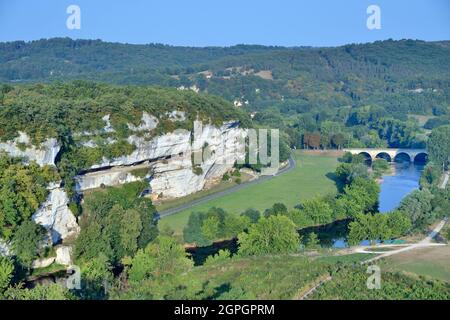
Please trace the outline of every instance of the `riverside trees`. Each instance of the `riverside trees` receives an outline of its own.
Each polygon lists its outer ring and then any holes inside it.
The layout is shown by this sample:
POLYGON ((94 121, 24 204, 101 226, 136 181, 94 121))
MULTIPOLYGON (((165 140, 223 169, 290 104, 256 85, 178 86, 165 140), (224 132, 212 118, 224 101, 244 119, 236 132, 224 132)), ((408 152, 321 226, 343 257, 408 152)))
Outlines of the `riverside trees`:
POLYGON ((299 247, 300 240, 295 225, 288 217, 280 215, 276 215, 260 219, 257 223, 250 226, 248 232, 244 232, 238 235, 239 250, 239 254, 244 255, 254 255, 275 254, 295 252, 299 247))
POLYGON ((450 125, 441 126, 436 128, 432 131, 428 140, 427 147, 431 161, 441 166, 442 170, 444 170, 447 168, 450 158, 450 125))

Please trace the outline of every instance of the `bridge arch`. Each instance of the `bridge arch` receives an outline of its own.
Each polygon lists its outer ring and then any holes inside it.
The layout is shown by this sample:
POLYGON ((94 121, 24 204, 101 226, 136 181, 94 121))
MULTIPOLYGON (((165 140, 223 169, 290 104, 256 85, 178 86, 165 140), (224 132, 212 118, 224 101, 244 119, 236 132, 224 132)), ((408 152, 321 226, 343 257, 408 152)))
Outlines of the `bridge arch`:
POLYGON ((400 152, 396 154, 394 158, 394 162, 412 162, 413 159, 412 159, 411 155, 406 152, 400 152))
POLYGON ((358 155, 360 155, 364 157, 366 161, 368 161, 372 162, 372 160, 373 160, 371 155, 370 154, 370 153, 363 151, 361 152, 359 152, 358 155))
POLYGON ((415 164, 416 163, 426 163, 428 160, 428 153, 426 152, 420 152, 415 155, 413 160, 415 164))
POLYGON ((375 158, 378 159, 384 159, 389 162, 392 162, 392 158, 390 154, 389 156, 389 153, 385 152, 378 152, 380 153, 376 154, 375 158))

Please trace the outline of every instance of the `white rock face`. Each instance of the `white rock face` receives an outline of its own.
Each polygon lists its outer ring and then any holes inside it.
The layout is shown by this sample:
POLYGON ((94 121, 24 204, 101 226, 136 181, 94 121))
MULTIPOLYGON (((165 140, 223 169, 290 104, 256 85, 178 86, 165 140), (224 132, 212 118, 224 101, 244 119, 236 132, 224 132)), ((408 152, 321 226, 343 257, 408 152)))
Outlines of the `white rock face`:
POLYGON ((137 127, 132 124, 128 124, 129 129, 133 131, 148 131, 152 130, 156 128, 158 123, 159 122, 157 118, 153 116, 148 114, 147 112, 143 112, 143 115, 141 120, 141 124, 137 127))
POLYGON ((68 246, 61 246, 56 249, 56 257, 55 262, 62 265, 66 265, 67 266, 72 264, 71 253, 72 255, 72 248, 68 246))
POLYGON ((140 137, 133 135, 127 139, 130 144, 134 144, 137 148, 129 155, 120 157, 113 159, 103 159, 102 163, 91 166, 91 169, 96 169, 104 167, 130 165, 148 160, 153 160, 172 155, 186 152, 190 150, 190 132, 183 130, 178 130, 171 133, 156 137, 150 140, 146 140, 144 137, 140 137))
POLYGON ((53 185, 49 186, 50 192, 47 199, 32 217, 33 221, 45 227, 50 233, 53 244, 70 236, 78 234, 80 230, 75 217, 68 207, 69 201, 67 194, 59 185, 53 185))
POLYGON ((38 259, 33 261, 32 263, 32 267, 33 269, 40 268, 44 268, 49 266, 55 261, 55 257, 49 257, 51 258, 38 259))
POLYGON ((9 256, 11 252, 10 245, 5 241, 2 239, 0 239, 0 256, 9 256))
POLYGON ((142 137, 132 136, 128 138, 129 143, 134 144, 137 149, 130 155, 110 160, 105 158, 101 164, 94 165, 91 169, 98 169, 104 167, 106 169, 77 177, 77 190, 81 191, 93 188, 97 188, 102 185, 109 186, 139 180, 139 178, 133 176, 130 172, 135 167, 116 167, 120 166, 129 166, 136 163, 149 162, 148 167, 153 173, 150 179, 150 184, 152 197, 157 197, 161 195, 165 198, 174 198, 184 196, 202 190, 206 184, 211 183, 221 178, 224 173, 232 169, 236 161, 243 160, 245 156, 244 141, 246 131, 238 127, 236 123, 228 123, 219 128, 209 125, 204 126, 191 144, 191 132, 184 130, 179 130, 156 137, 148 141, 142 137), (191 156, 193 152, 199 152, 204 154, 203 161, 197 166, 202 169, 194 172, 191 156))
POLYGON ((105 128, 104 126, 103 131, 107 133, 114 132, 116 132, 115 131, 112 126, 110 120, 110 116, 109 114, 102 117, 102 119, 105 123, 105 128))
POLYGON ((164 198, 172 198, 181 197, 202 190, 206 184, 214 182, 222 178, 223 174, 232 169, 236 161, 240 160, 244 160, 245 155, 244 150, 244 139, 246 135, 246 131, 237 127, 232 124, 227 124, 219 128, 209 125, 205 126, 198 137, 196 135, 191 151, 169 159, 167 163, 158 161, 153 168, 153 175, 150 182, 151 192, 154 197, 162 194, 164 198), (192 166, 191 152, 201 152, 203 149, 203 160, 199 166, 202 169, 200 174, 195 173, 192 166))
MULTIPOLYGON (((81 191, 91 189, 98 188, 102 186, 110 186, 123 184, 141 180, 141 178, 135 176, 130 172, 124 171, 128 168, 121 170, 119 166, 119 168, 114 168, 110 170, 97 172, 92 172, 75 178, 76 182, 76 191, 81 191)), ((129 169, 133 169, 132 167, 129 169)))
POLYGON ((182 121, 186 120, 186 116, 185 112, 176 110, 173 111, 166 114, 168 117, 170 121, 182 121))
POLYGON ((7 152, 10 156, 15 157, 21 157, 25 158, 27 162, 36 161, 40 166, 49 165, 55 165, 55 159, 61 147, 58 144, 57 140, 53 138, 48 139, 38 147, 30 145, 30 139, 24 132, 19 132, 19 137, 11 141, 4 142, 0 143, 0 150, 7 152), (21 150, 19 147, 19 144, 25 144, 26 146, 25 150, 21 150))

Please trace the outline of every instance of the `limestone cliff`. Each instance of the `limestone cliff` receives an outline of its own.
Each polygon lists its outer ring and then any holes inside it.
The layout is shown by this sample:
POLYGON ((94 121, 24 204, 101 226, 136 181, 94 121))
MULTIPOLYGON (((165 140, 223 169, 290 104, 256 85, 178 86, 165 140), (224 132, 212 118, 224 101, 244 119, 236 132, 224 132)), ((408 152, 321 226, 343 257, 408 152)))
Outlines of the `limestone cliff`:
POLYGON ((50 192, 46 200, 32 217, 33 221, 45 227, 49 231, 52 242, 54 244, 71 236, 78 234, 79 228, 75 217, 68 207, 69 201, 67 194, 59 184, 52 184, 49 188, 50 192))
MULTIPOLYGON (((247 132, 236 122, 228 122, 219 127, 208 124, 194 134, 190 131, 184 130, 177 130, 156 136, 152 135, 152 131, 158 125, 158 119, 144 112, 141 124, 136 126, 130 124, 129 128, 134 133, 126 140, 136 148, 131 154, 122 156, 112 159, 103 158, 101 162, 87 168, 87 172, 76 177, 76 191, 80 192, 104 186, 112 186, 131 182, 143 179, 148 179, 150 183, 150 193, 152 198, 174 198, 184 196, 202 190, 205 186, 221 179, 224 173, 231 170, 236 162, 244 160, 244 139, 247 132), (192 155, 201 153, 199 164, 194 164, 192 155), (135 173, 139 168, 139 174, 135 173)), ((53 244, 77 234, 79 229, 76 219, 68 207, 69 201, 67 194, 59 184, 52 184, 48 187, 50 192, 47 199, 32 217, 35 222, 44 226, 49 232, 49 236, 53 244)), ((0 150, 4 150, 12 156, 23 157, 28 161, 34 160, 40 165, 54 165, 60 147, 55 139, 48 139, 38 147, 32 146, 29 137, 21 131, 19 137, 12 141, 0 144, 0 150)), ((173 112, 167 115, 171 121, 182 121, 186 119, 184 113, 173 112)), ((109 122, 109 114, 101 119, 107 123, 103 132, 110 132, 114 130, 109 122)), ((96 148, 94 141, 84 142, 85 147, 96 148)))
POLYGON ((49 165, 55 165, 55 159, 60 150, 61 146, 60 146, 55 138, 50 138, 37 147, 30 144, 30 139, 24 132, 19 132, 19 137, 18 137, 12 141, 0 142, 0 150, 6 152, 12 157, 20 157, 25 159, 25 161, 36 161, 40 166, 49 165))
POLYGON ((225 124, 218 128, 207 124, 196 138, 191 142, 191 131, 179 130, 156 137, 149 140, 144 137, 133 135, 128 138, 128 142, 137 148, 132 154, 113 159, 104 158, 102 162, 91 167, 97 171, 76 177, 78 191, 130 182, 140 179, 132 174, 136 168, 148 168, 152 198, 162 196, 166 198, 172 198, 184 196, 203 189, 205 185, 221 178, 223 174, 231 169, 236 161, 244 159, 243 143, 246 131, 238 127, 237 123, 231 122, 225 124), (192 152, 202 152, 206 155, 200 165, 194 166, 192 160, 192 152))

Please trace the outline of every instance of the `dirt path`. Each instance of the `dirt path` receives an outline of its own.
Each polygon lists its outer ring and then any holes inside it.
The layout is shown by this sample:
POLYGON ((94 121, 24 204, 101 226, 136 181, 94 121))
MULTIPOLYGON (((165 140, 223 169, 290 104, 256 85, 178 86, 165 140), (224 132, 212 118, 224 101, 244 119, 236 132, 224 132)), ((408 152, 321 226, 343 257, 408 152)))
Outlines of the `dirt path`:
MULTIPOLYGON (((448 245, 443 243, 433 243, 432 241, 436 236, 442 229, 447 222, 448 218, 444 218, 424 239, 417 243, 411 244, 402 244, 403 247, 399 249, 381 253, 381 254, 373 258, 363 261, 362 264, 369 263, 389 256, 419 248, 429 247, 434 246, 443 246, 448 245)), ((379 246, 374 246, 362 247, 356 248, 355 252, 364 253, 376 253, 376 251, 365 251, 368 249, 374 249, 382 247, 395 247, 395 245, 386 245, 382 246, 378 245, 379 246)))
MULTIPOLYGON (((362 246, 356 247, 348 254, 357 253, 380 253, 380 255, 370 259, 362 261, 361 264, 366 264, 390 256, 397 254, 415 249, 436 246, 445 246, 448 244, 438 243, 431 242, 442 229, 447 222, 449 218, 444 218, 427 236, 418 243, 408 244, 375 245, 371 246, 362 246), (386 252, 365 251, 369 249, 384 248, 388 248, 391 247, 402 247, 399 249, 386 252)), ((303 300, 308 298, 308 296, 312 295, 317 289, 325 283, 333 279, 330 275, 325 279, 316 284, 298 299, 303 300)))

